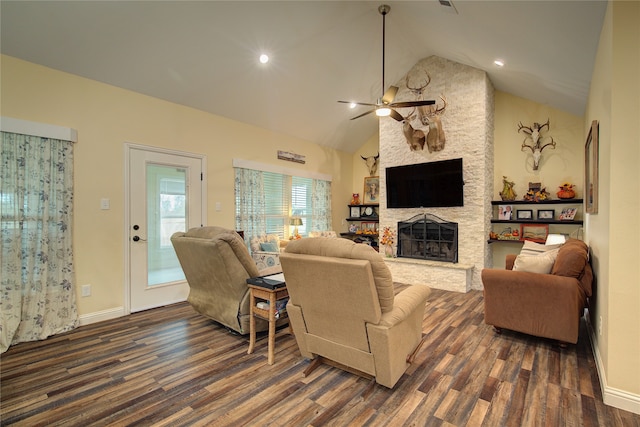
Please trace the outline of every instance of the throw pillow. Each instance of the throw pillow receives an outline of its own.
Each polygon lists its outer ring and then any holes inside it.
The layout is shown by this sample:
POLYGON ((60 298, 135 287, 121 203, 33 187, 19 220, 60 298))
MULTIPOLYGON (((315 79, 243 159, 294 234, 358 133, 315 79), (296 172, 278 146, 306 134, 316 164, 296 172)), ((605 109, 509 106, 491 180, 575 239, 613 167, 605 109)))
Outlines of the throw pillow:
POLYGON ((559 251, 559 247, 536 255, 518 255, 515 260, 513 270, 516 271, 521 271, 544 274, 550 274, 559 251))
POLYGON ((278 252, 278 247, 276 242, 262 242, 264 243, 260 243, 260 250, 266 252, 278 252))
POLYGON ((551 245, 546 245, 526 240, 525 241, 521 250, 520 255, 530 256, 534 255, 538 255, 552 250, 558 249, 558 248, 563 245, 559 244, 551 245))

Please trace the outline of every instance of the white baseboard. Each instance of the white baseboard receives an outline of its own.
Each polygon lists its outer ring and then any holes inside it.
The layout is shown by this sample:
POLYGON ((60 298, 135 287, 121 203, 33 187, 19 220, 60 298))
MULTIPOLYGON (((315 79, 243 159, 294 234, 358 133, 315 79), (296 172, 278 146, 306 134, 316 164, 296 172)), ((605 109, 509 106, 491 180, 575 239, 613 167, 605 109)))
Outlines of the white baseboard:
POLYGON ((597 337, 588 313, 586 313, 585 317, 588 328, 591 345, 599 376, 601 389, 603 397, 603 402, 607 405, 620 409, 635 413, 640 415, 640 395, 631 393, 608 386, 607 381, 606 372, 597 345, 597 337))
POLYGON ((91 324, 124 316, 126 315, 124 307, 117 307, 115 308, 109 309, 92 313, 81 315, 79 316, 79 320, 80 326, 91 324))

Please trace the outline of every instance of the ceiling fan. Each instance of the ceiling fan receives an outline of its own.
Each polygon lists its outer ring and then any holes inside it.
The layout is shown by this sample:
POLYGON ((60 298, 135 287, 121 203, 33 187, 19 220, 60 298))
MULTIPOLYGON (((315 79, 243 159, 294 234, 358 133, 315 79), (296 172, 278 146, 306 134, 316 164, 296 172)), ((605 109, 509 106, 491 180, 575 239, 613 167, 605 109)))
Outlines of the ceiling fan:
POLYGON ((404 102, 393 102, 398 90, 397 86, 391 86, 385 91, 384 87, 385 83, 385 19, 390 10, 390 6, 384 4, 379 6, 378 10, 383 18, 382 35, 383 33, 382 50, 382 97, 378 99, 375 104, 358 102, 344 101, 337 101, 340 103, 346 103, 374 107, 374 108, 351 119, 352 120, 365 116, 371 113, 375 112, 377 116, 390 116, 399 121, 403 121, 404 117, 394 109, 397 108, 431 105, 435 104, 435 100, 408 101, 404 102))

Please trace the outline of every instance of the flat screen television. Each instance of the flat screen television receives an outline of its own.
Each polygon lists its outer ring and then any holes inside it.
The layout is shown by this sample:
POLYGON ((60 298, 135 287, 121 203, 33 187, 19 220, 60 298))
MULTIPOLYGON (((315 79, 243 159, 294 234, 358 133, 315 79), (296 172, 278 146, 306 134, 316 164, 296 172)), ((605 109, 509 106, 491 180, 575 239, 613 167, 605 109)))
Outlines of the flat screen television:
POLYGON ((464 183, 462 158, 393 167, 386 168, 386 186, 387 208, 407 208, 448 207, 463 206, 463 189, 464 183))

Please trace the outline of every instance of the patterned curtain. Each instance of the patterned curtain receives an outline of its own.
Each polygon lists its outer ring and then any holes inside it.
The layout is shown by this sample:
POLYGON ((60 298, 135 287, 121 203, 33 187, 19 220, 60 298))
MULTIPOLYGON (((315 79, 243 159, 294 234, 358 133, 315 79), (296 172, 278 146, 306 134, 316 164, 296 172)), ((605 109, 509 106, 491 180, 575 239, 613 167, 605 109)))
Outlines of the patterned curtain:
POLYGON ((245 237, 261 235, 266 233, 265 204, 264 184, 261 171, 239 168, 235 168, 235 190, 236 212, 236 229, 244 231, 245 237))
POLYGON ((71 330, 77 326, 78 318, 76 307, 72 248, 73 156, 73 142, 2 132, 0 183, 0 196, 1 240, 0 261, 2 270, 0 304, 0 352, 4 352, 12 344, 43 339, 51 335, 71 330))
POLYGON ((313 179, 312 198, 312 217, 310 231, 321 231, 332 230, 331 211, 331 182, 317 179, 313 179))

